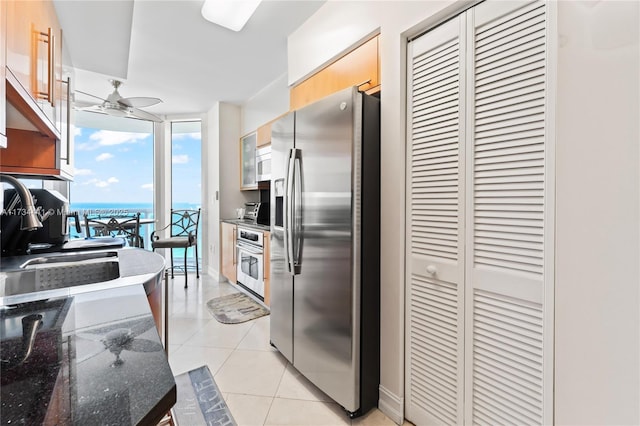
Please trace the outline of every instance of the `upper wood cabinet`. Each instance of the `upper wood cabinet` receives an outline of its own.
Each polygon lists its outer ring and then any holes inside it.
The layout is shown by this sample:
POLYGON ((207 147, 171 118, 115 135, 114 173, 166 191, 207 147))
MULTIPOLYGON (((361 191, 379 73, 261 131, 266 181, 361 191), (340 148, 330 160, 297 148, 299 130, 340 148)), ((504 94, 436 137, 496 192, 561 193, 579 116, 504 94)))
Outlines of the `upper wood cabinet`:
MULTIPOLYGON (((6 44, 6 72, 6 84, 2 85, 6 92, 6 122, 7 146, 0 159, 0 171, 20 175, 69 179, 73 178, 73 133, 71 127, 71 113, 72 87, 69 73, 63 75, 63 52, 62 33, 52 1, 47 0, 3 0, 6 37, 1 38, 6 44)), ((68 54, 65 62, 71 63, 68 54)))
POLYGON ((257 136, 257 132, 253 132, 240 139, 240 190, 254 190, 258 188, 258 185, 256 179, 256 158, 257 136))
POLYGON ((271 122, 268 123, 261 126, 257 129, 257 147, 268 145, 271 143, 271 122))
POLYGON ((290 109, 295 110, 331 94, 351 86, 358 85, 361 90, 374 92, 380 86, 379 73, 379 60, 378 35, 324 68, 312 76, 291 88, 290 93, 290 109))
POLYGON ((24 90, 17 89, 19 93, 28 94, 35 102, 54 127, 58 130, 61 119, 60 109, 56 107, 61 96, 62 64, 62 33, 52 1, 43 0, 35 1, 7 0, 7 31, 6 64, 8 70, 15 78, 9 80, 10 84, 19 83, 24 90))

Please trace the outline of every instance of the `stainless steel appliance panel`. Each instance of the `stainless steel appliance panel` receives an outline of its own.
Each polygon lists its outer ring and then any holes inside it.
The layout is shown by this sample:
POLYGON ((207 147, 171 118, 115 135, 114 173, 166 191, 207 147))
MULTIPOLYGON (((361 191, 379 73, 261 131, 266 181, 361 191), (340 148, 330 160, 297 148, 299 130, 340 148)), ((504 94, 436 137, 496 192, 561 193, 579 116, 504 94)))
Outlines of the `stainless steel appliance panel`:
POLYGON ((287 159, 290 151, 294 146, 294 123, 295 113, 292 112, 272 124, 272 136, 271 171, 272 177, 270 207, 270 225, 271 230, 270 251, 270 292, 271 296, 270 307, 271 311, 270 320, 270 341, 289 361, 293 363, 293 276, 288 272, 285 249, 285 237, 283 217, 285 198, 287 159))
POLYGON ((354 207, 352 203, 354 151, 354 123, 354 96, 359 96, 353 89, 337 93, 296 112, 295 133, 295 145, 300 161, 294 162, 292 195, 301 194, 301 203, 293 202, 293 252, 300 273, 294 277, 293 330, 295 355, 293 365, 318 387, 351 412, 359 408, 359 338, 356 321, 359 317, 357 298, 353 280, 355 264, 353 248, 353 221, 354 207))
POLYGON ((268 145, 270 146, 263 147, 256 150, 256 182, 269 181, 271 178, 271 156, 272 146, 268 145))

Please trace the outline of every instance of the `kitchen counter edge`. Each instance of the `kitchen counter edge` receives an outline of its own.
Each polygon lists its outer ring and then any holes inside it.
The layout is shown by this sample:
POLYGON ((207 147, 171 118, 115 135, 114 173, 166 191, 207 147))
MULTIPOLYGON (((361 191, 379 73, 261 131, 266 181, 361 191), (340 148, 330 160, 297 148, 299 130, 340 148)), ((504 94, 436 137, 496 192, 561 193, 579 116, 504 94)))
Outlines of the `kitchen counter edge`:
MULTIPOLYGON (((137 248, 126 247, 116 249, 92 250, 92 252, 117 252, 120 271, 120 277, 113 280, 37 292, 6 296, 0 296, 0 306, 16 303, 22 303, 46 297, 57 297, 121 287, 125 286, 142 284, 147 295, 152 293, 162 281, 162 273, 166 266, 165 258, 156 253, 137 248)), ((60 255, 60 253, 51 253, 19 256, 2 258, 2 273, 9 273, 20 269, 20 265, 33 258, 60 255)))
POLYGON ((222 219, 221 222, 232 224, 243 227, 258 230, 265 232, 270 232, 270 226, 253 223, 240 219, 222 219))

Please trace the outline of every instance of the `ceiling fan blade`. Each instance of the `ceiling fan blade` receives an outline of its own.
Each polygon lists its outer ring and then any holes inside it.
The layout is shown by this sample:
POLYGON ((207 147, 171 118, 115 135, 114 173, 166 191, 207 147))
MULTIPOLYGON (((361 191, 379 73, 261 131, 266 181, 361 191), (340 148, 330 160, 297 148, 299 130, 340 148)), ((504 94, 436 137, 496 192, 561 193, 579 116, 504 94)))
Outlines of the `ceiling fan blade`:
POLYGON ((85 110, 87 109, 92 110, 92 108, 98 108, 100 104, 94 103, 96 102, 91 102, 80 100, 75 100, 73 103, 74 108, 77 110, 85 110))
POLYGON ((160 117, 156 115, 136 108, 132 108, 132 109, 129 113, 129 117, 156 122, 163 122, 164 120, 160 117))
POLYGON ((126 98, 122 98, 118 100, 118 102, 128 107, 138 108, 142 108, 152 106, 162 102, 162 100, 158 98, 150 97, 130 97, 126 98))
POLYGON ((81 91, 77 89, 74 92, 76 95, 79 94, 85 95, 99 100, 102 102, 106 101, 105 100, 105 99, 89 93, 81 91))

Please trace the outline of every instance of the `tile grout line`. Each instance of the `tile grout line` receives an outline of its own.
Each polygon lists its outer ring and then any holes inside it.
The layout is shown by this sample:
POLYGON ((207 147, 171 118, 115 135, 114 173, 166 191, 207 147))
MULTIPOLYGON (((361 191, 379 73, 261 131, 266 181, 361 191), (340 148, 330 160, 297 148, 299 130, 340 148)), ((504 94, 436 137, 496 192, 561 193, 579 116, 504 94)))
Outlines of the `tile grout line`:
POLYGON ((287 365, 286 364, 284 368, 279 381, 274 395, 267 411, 267 415, 265 417, 263 424, 263 426, 265 425, 271 411, 274 402, 277 396, 280 386, 281 386, 284 375, 285 374, 287 369, 287 365))

